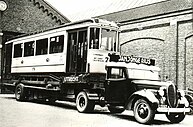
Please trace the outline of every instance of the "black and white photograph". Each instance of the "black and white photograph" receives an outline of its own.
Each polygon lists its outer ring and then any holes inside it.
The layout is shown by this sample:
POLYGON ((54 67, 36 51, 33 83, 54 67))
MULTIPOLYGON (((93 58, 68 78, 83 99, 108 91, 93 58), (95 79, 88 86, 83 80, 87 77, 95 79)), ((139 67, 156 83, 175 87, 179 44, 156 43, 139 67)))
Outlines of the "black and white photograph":
POLYGON ((143 127, 147 126, 156 127, 193 127, 193 18, 193 0, 0 0, 0 127, 129 127, 143 127))

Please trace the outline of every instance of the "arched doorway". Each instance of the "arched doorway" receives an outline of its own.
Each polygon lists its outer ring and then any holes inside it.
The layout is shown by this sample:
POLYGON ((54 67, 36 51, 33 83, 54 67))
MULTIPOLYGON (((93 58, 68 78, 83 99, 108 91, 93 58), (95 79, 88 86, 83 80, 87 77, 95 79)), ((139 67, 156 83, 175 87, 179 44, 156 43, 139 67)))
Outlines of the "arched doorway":
POLYGON ((164 40, 162 39, 150 37, 142 37, 144 38, 139 38, 133 39, 121 44, 121 54, 124 55, 130 55, 147 58, 155 59, 156 61, 156 66, 159 66, 161 69, 160 75, 162 80, 164 80, 168 79, 169 73, 169 66, 167 62, 166 64, 166 56, 167 58, 165 51, 166 48, 165 47, 164 40))
POLYGON ((185 66, 184 64, 185 68, 185 76, 184 74, 185 79, 185 83, 186 89, 189 88, 192 90, 193 90, 193 44, 192 46, 193 42, 193 32, 189 34, 185 39, 185 64, 184 62, 185 66))

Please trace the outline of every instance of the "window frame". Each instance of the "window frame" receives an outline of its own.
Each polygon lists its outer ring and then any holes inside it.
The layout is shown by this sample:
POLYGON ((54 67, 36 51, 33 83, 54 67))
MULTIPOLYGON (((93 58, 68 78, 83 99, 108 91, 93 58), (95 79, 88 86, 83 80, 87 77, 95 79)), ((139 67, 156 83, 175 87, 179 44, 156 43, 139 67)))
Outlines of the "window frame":
MULTIPOLYGON (((64 34, 57 35, 49 37, 49 40, 48 40, 49 42, 48 43, 49 43, 49 47, 48 48, 49 51, 48 52, 50 54, 62 53, 64 51, 64 41, 65 41, 65 37, 64 34), (54 45, 54 43, 61 43, 61 45, 57 45, 57 46, 61 46, 61 51, 60 52, 51 52, 52 50, 51 51, 52 43, 53 43, 53 45, 54 45), (52 38, 55 38, 55 41, 51 41, 52 38), (57 40, 57 37, 59 38, 59 42, 56 41, 57 40), (61 37, 61 38, 60 37, 61 37)), ((54 47, 54 46, 53 46, 54 47)), ((58 49, 57 50, 58 50, 58 49)))
POLYGON ((123 67, 107 67, 107 80, 126 80, 128 76, 127 76, 126 68, 123 67), (118 71, 119 71, 119 74, 118 75, 114 75, 114 76, 119 76, 119 77, 112 77, 113 74, 112 74, 112 71, 113 69, 119 69, 118 71), (122 71, 121 73, 122 73, 122 75, 120 75, 120 71, 122 71), (120 77, 121 76, 121 77, 120 77))
POLYGON ((24 43, 22 42, 18 43, 13 45, 13 56, 12 54, 13 58, 18 58, 23 57, 24 43), (21 49, 20 47, 21 51, 21 56, 15 56, 16 52, 19 52, 15 50, 17 49, 15 47, 16 45, 20 45, 21 49))
POLYGON ((32 41, 28 41, 23 43, 24 47, 23 46, 24 50, 23 49, 24 54, 23 52, 23 57, 25 57, 34 56, 35 54, 35 41, 33 39, 32 41), (33 56, 32 54, 30 55, 25 55, 26 48, 25 45, 26 44, 28 43, 32 43, 32 48, 30 49, 33 49, 33 56))
POLYGON ((35 56, 39 56, 39 55, 47 55, 48 54, 48 50, 49 50, 49 40, 48 37, 42 38, 35 41, 35 56), (42 40, 47 40, 46 42, 47 42, 47 46, 46 46, 47 48, 44 49, 43 48, 40 48, 40 50, 38 48, 40 47, 38 47, 37 43, 43 43, 43 42, 41 42, 42 40), (42 54, 40 50, 42 50, 43 52, 42 54), (46 53, 44 53, 44 50, 46 50, 46 53), (37 54, 37 51, 38 51, 38 54, 37 54), (40 42, 38 42, 39 40, 40 42), (40 41, 41 40, 41 41, 40 41), (38 50, 37 49, 38 49, 38 50), (43 50, 42 49, 43 49, 43 50))

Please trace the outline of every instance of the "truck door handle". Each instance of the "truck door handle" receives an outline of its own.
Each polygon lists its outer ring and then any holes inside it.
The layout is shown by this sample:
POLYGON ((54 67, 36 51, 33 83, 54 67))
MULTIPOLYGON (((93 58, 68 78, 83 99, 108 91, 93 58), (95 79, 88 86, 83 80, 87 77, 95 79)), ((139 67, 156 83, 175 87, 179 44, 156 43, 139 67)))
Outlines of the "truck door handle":
POLYGON ((48 58, 47 57, 46 62, 49 62, 51 60, 48 58))

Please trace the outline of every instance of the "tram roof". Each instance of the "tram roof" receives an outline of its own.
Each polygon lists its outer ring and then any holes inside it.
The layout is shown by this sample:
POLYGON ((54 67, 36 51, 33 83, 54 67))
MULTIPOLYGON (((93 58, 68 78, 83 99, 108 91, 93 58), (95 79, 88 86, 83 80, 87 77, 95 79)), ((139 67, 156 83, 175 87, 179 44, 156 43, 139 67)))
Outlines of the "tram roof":
POLYGON ((16 36, 12 38, 7 42, 6 43, 6 44, 11 43, 12 43, 13 40, 19 38, 28 36, 37 34, 47 32, 53 30, 54 30, 65 27, 70 26, 76 25, 80 24, 81 26, 81 24, 92 23, 100 24, 109 25, 113 27, 117 27, 118 29, 118 25, 114 22, 112 21, 108 21, 104 19, 94 18, 89 18, 91 19, 86 19, 78 21, 67 23, 64 24, 53 28, 47 29, 42 31, 38 31, 31 33, 23 34, 16 36))

